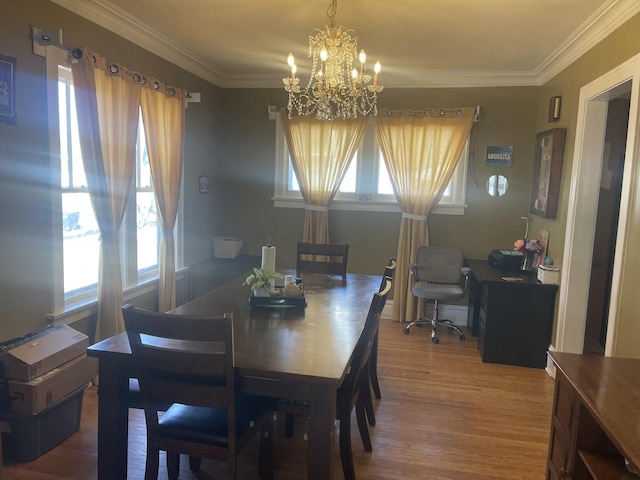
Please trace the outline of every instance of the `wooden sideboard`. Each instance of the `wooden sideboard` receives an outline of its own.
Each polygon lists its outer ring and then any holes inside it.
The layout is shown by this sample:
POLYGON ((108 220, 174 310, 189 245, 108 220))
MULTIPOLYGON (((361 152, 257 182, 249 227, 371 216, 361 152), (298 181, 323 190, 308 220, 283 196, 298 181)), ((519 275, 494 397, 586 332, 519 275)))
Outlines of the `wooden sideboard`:
POLYGON ((471 268, 469 291, 468 324, 473 335, 478 335, 478 350, 484 362, 542 368, 546 366, 546 355, 550 340, 554 314, 557 285, 539 283, 533 273, 499 269, 488 264, 487 260, 466 260, 466 264, 471 268), (516 277, 521 280, 515 282, 505 281, 502 277, 516 277))
POLYGON ((556 368, 556 378, 547 471, 547 480, 571 479, 576 480, 628 480, 640 478, 629 473, 625 465, 625 458, 633 469, 640 472, 640 360, 553 352, 549 354, 556 368))

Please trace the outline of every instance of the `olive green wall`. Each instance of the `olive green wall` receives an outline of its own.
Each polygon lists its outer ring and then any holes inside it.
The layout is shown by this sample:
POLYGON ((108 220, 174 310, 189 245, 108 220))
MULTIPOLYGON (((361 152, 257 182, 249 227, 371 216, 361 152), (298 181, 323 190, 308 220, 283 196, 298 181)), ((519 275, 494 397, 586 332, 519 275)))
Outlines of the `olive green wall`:
MULTIPOLYGON (((543 228, 550 231, 550 239, 558 265, 562 260, 569 199, 571 173, 573 162, 580 89, 626 61, 640 52, 640 15, 636 15, 622 26, 546 84, 540 90, 537 130, 545 129, 548 101, 552 95, 562 95, 562 110, 561 119, 555 126, 567 128, 562 179, 560 191, 560 200, 557 218, 553 220, 537 218, 531 223, 534 228, 543 228)), ((632 199, 629 219, 625 270, 622 281, 622 293, 618 314, 618 332, 613 351, 616 356, 640 358, 640 321, 637 313, 640 309, 640 298, 637 293, 640 284, 637 273, 640 265, 634 265, 635 259, 639 258, 637 250, 640 243, 640 207, 637 201, 632 199)), ((591 258, 585 256, 584 262, 591 262, 591 258)), ((639 178, 632 182, 637 186, 639 178)))
POLYGON ((531 226, 534 230, 543 229, 550 231, 550 242, 558 264, 561 260, 563 252, 572 167, 576 134, 576 126, 580 89, 640 52, 640 15, 637 15, 539 89, 536 131, 542 131, 550 128, 561 127, 567 129, 557 219, 548 219, 532 216, 531 226), (549 98, 554 95, 560 95, 562 99, 561 119, 551 125, 547 121, 549 98))
MULTIPOLYGON (((237 236, 245 241, 243 253, 257 254, 268 236, 278 248, 278 266, 293 265, 293 247, 302 234, 303 210, 272 207, 276 122, 267 119, 267 105, 285 106, 286 94, 280 89, 228 89, 222 90, 94 24, 45 0, 9 0, 11 5, 0 17, 0 52, 18 59, 16 90, 18 125, 0 124, 0 341, 43 327, 46 314, 51 313, 51 260, 50 204, 44 59, 32 53, 30 25, 46 29, 61 28, 66 45, 91 48, 110 60, 182 88, 202 94, 202 103, 188 105, 186 125, 184 188, 185 265, 211 256, 211 239, 219 235, 237 236), (198 176, 209 175, 213 188, 211 194, 198 194, 198 176)), ((484 258, 493 248, 510 248, 513 241, 524 233, 524 222, 519 218, 529 213, 535 133, 553 127, 567 127, 567 134, 558 218, 553 220, 532 216, 531 232, 543 228, 551 231, 549 255, 561 262, 579 88, 640 51, 640 19, 638 15, 543 87, 416 89, 386 89, 380 96, 380 109, 437 106, 447 107, 481 105, 481 120, 476 131, 468 179, 467 199, 468 207, 464 216, 433 215, 429 220, 431 244, 459 246, 467 258, 484 258), (514 146, 513 167, 491 168, 484 166, 486 146, 514 146), (493 173, 504 174, 509 180, 509 192, 501 198, 490 197, 484 189, 485 180, 493 173), (549 96, 563 95, 562 119, 553 125, 546 122, 549 96)), ((381 265, 396 252, 400 214, 332 211, 329 218, 332 241, 351 243, 350 268, 356 272, 379 273, 381 265)), ((90 330, 90 320, 76 324, 90 330)))
MULTIPOLYGON (((464 216, 434 215, 429 218, 430 240, 433 245, 449 245, 461 248, 467 258, 485 258, 493 248, 511 248, 514 241, 524 234, 525 223, 519 217, 527 215, 530 196, 538 94, 538 87, 515 87, 509 88, 420 89, 385 89, 379 99, 381 112, 390 107, 403 108, 433 106, 451 107, 481 105, 481 121, 474 126, 476 132, 468 178, 467 197, 468 208, 464 216), (514 149, 513 166, 500 168, 484 166, 487 145, 512 145, 514 149), (485 190, 486 179, 495 172, 505 175, 510 182, 506 196, 490 197, 485 190)), ((267 118, 267 105, 284 106, 287 94, 281 90, 253 89, 225 90, 222 102, 226 117, 223 127, 223 176, 214 183, 220 207, 218 214, 217 234, 237 237, 244 240, 243 253, 259 254, 268 236, 278 249, 277 262, 281 268, 294 263, 295 243, 302 238, 304 213, 302 209, 274 208, 272 200, 275 163, 274 159, 276 122, 267 118), (245 141, 246 135, 250 135, 251 141, 245 141)), ((389 257, 396 255, 400 213, 329 211, 331 242, 350 242, 350 270, 363 273, 378 273, 389 257)))
MULTIPOLYGON (((0 20, 0 53, 17 58, 16 91, 17 125, 0 123, 0 342, 45 326, 45 315, 52 312, 51 273, 50 192, 45 75, 45 59, 32 53, 31 26, 44 29, 62 28, 64 43, 74 47, 85 47, 95 50, 110 60, 173 85, 202 94, 202 103, 189 105, 186 117, 187 136, 185 142, 185 262, 190 263, 211 255, 211 241, 199 240, 212 238, 216 216, 211 196, 198 194, 198 175, 217 176, 216 163, 219 152, 220 89, 96 25, 48 1, 36 0, 9 0, 10 6, 5 5, 0 20)), ((88 322, 81 322, 77 325, 84 330, 89 329, 88 322)))

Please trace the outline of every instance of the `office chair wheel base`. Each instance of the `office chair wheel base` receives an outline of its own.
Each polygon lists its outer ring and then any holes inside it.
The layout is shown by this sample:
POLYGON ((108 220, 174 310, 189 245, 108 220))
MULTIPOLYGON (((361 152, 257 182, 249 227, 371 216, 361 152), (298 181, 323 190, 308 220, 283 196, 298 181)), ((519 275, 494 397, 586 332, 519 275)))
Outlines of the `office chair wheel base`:
POLYGON ((466 340, 466 338, 464 334, 460 334, 462 335, 459 335, 459 340, 466 340))
POLYGON ((438 344, 439 342, 439 338, 437 337, 432 337, 431 339, 434 344, 438 344))
POLYGON ((403 331, 405 334, 409 334, 410 332, 410 331, 409 327, 405 327, 403 330, 403 331))

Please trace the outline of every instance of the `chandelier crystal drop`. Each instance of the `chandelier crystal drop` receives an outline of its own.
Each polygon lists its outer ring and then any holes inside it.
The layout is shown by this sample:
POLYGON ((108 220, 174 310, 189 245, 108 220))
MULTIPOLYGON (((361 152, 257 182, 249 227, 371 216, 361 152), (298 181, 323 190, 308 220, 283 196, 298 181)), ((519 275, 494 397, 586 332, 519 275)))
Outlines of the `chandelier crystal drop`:
POLYGON ((336 118, 348 119, 370 114, 377 115, 377 94, 385 88, 377 83, 381 67, 380 62, 376 62, 374 67, 373 82, 366 69, 366 55, 363 49, 358 54, 357 39, 353 30, 335 27, 335 19, 337 7, 337 0, 333 0, 327 12, 329 23, 322 29, 315 29, 316 34, 309 37, 309 56, 312 60, 311 74, 306 88, 300 87, 300 80, 296 75, 297 68, 293 55, 289 53, 287 61, 290 68, 290 76, 283 79, 284 88, 289 94, 287 107, 290 119, 293 114, 314 116, 318 119, 330 121, 336 118), (356 58, 359 63, 359 69, 353 65, 356 58))

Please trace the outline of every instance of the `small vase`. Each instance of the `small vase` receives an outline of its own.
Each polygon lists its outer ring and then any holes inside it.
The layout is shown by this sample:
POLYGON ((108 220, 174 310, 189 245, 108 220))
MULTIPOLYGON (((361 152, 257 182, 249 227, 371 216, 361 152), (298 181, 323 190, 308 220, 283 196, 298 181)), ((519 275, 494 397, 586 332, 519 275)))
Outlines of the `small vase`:
POLYGON ((528 251, 523 253, 523 262, 520 269, 523 271, 527 272, 531 272, 535 270, 533 263, 534 261, 535 256, 534 252, 530 252, 528 251))
POLYGON ((266 288, 266 287, 263 287, 253 290, 253 295, 257 297, 270 297, 270 294, 269 289, 266 288))

